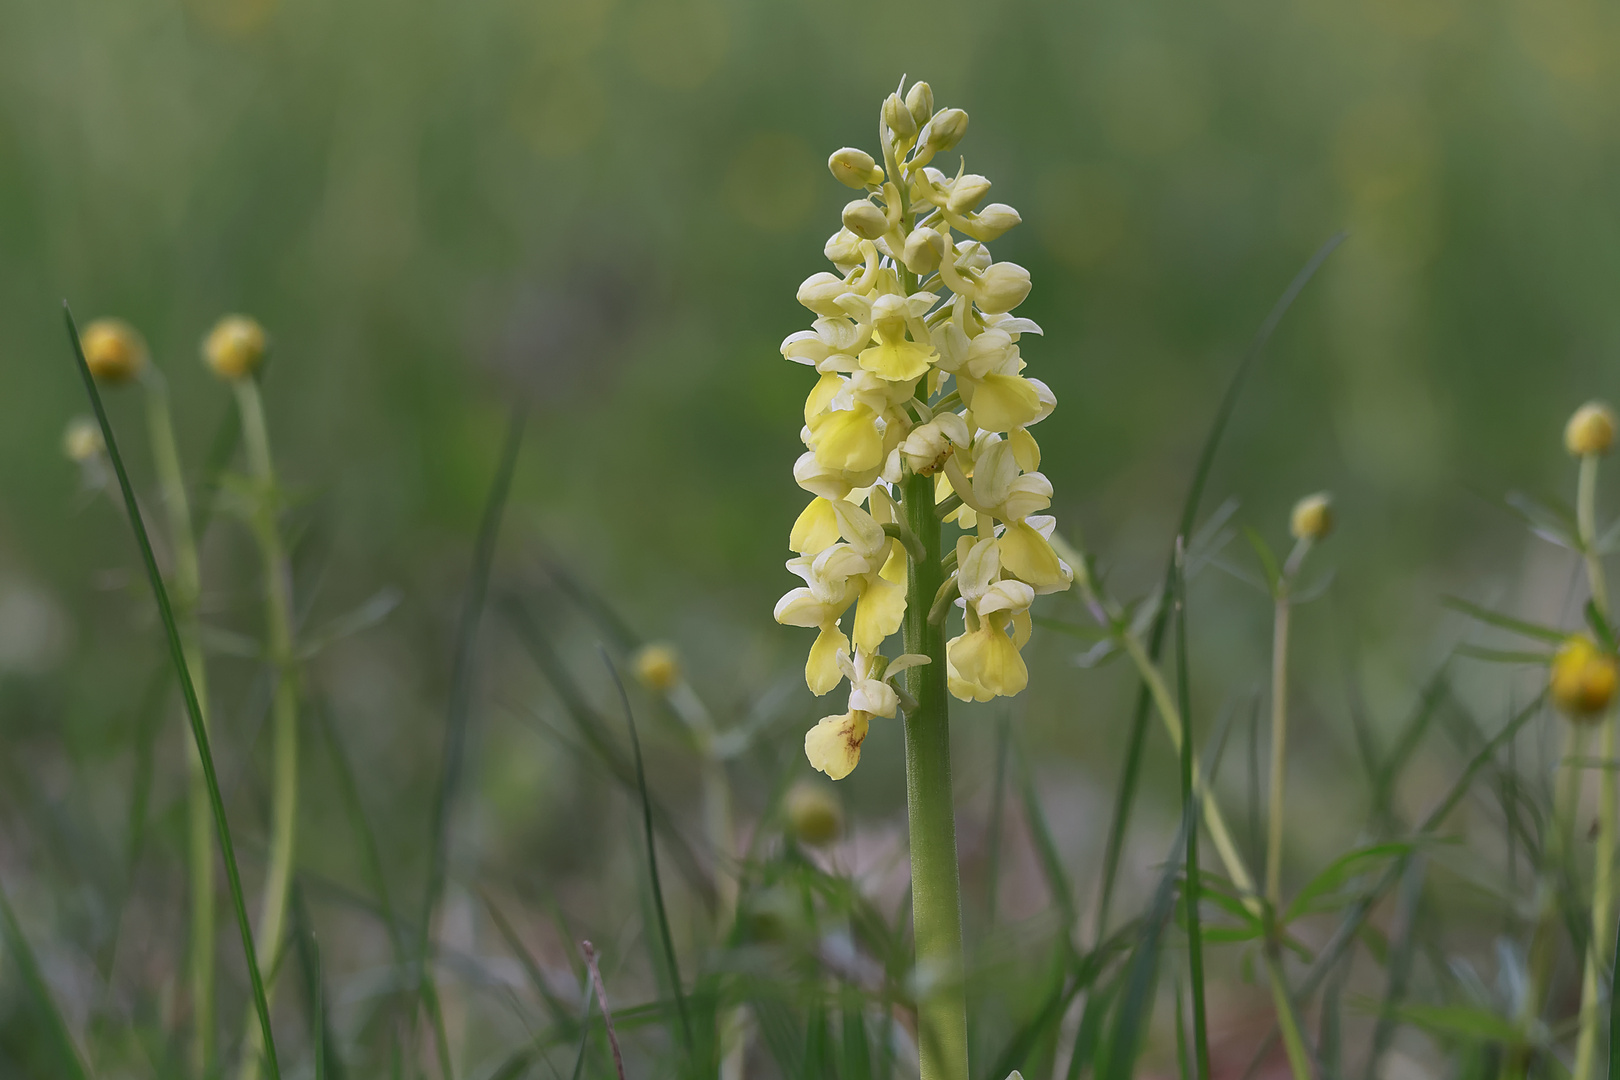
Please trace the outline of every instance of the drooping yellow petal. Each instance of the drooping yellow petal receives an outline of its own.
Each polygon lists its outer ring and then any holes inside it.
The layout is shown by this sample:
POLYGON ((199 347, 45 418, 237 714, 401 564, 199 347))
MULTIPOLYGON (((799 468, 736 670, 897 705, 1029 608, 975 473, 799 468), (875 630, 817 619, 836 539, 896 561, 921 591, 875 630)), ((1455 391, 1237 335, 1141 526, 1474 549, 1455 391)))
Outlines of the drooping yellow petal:
POLYGON ((886 638, 898 631, 903 621, 907 603, 906 560, 903 550, 898 543, 891 542, 891 549, 888 559, 879 574, 867 577, 865 587, 857 604, 853 633, 856 647, 866 652, 876 652, 886 638))
POLYGON ((893 382, 902 382, 916 379, 927 371, 936 354, 931 347, 907 340, 883 341, 864 350, 857 356, 860 366, 883 379, 893 382))
POLYGON ((829 407, 832 400, 844 386, 844 379, 837 374, 828 372, 822 375, 806 399, 804 410, 805 423, 814 429, 819 426, 820 419, 829 407))
POLYGON ((1061 591, 1067 588, 1070 578, 1065 574, 1060 560, 1050 543, 1032 527, 1022 522, 1015 522, 1008 525, 998 542, 1002 566, 1023 581, 1033 586, 1038 593, 1061 591))
POLYGON ((830 500, 819 496, 810 502, 794 523, 790 536, 790 548, 801 554, 817 554, 838 541, 839 533, 835 516, 830 500))
POLYGON ((839 657, 848 654, 849 640, 835 621, 822 626, 819 634, 808 655, 805 672, 808 687, 816 696, 821 696, 838 686, 844 677, 838 662, 839 657))
POLYGON ((1002 619, 986 619, 978 630, 969 632, 953 640, 948 647, 948 656, 964 681, 975 685, 993 696, 1012 696, 1021 692, 1028 684, 1028 671, 1017 646, 1001 628, 1002 619))
POLYGON ((865 714, 856 712, 822 718, 805 736, 805 752, 810 764, 834 780, 844 779, 859 763, 861 745, 868 731, 869 723, 865 714))
POLYGON ((1022 470, 1027 473, 1038 471, 1040 466, 1041 454, 1039 446, 1032 434, 1025 428, 1019 428, 1010 432, 1008 437, 1015 459, 1022 470))
POLYGON ((848 472, 861 472, 879 467, 884 457, 883 440, 876 427, 877 413, 867 405, 857 404, 852 409, 836 411, 826 415, 814 433, 816 462, 824 468, 848 472))
POLYGON ((1009 431, 1026 426, 1039 416, 1040 402, 1037 392, 1028 380, 1016 375, 992 374, 981 380, 972 397, 972 409, 975 422, 985 431, 1009 431))

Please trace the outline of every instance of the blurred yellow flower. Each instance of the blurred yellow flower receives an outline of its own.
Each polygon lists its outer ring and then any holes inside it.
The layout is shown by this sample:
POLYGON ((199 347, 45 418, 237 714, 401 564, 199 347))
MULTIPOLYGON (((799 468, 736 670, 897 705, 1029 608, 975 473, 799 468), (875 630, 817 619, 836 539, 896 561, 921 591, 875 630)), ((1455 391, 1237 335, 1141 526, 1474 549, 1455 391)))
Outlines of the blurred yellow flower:
POLYGON ((101 318, 93 321, 85 328, 81 338, 85 361, 96 380, 110 385, 122 384, 137 377, 143 372, 149 360, 146 343, 139 333, 127 322, 113 318, 101 318))
POLYGON ((263 327, 250 317, 242 315, 227 315, 219 320, 205 338, 202 348, 204 358, 209 367, 219 376, 227 380, 235 380, 252 375, 261 364, 267 351, 268 341, 263 327))
POLYGON ((681 681, 681 669, 674 649, 663 643, 651 643, 637 651, 632 660, 634 673, 639 681, 649 689, 663 693, 675 687, 681 681))
POLYGON ((1606 711, 1613 700, 1620 676, 1615 656, 1599 648, 1593 640, 1583 635, 1575 635, 1568 639, 1557 652, 1551 666, 1549 688, 1555 705, 1574 721, 1588 721, 1596 719, 1606 711))

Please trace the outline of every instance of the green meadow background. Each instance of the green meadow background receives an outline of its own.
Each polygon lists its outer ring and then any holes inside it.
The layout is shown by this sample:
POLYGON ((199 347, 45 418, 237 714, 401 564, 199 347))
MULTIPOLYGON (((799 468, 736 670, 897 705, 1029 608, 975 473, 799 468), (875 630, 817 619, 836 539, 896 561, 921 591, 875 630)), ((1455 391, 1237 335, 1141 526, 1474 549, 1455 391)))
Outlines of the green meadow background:
MULTIPOLYGON (((307 694, 344 734, 397 893, 419 897, 443 736, 455 616, 510 407, 528 422, 493 578, 496 594, 524 596, 606 715, 619 717, 596 645, 605 631, 554 586, 558 567, 596 592, 642 638, 674 641, 697 692, 725 724, 763 716, 772 738, 731 769, 745 821, 784 776, 806 776, 800 733, 826 711, 797 678, 810 632, 774 625, 789 526, 806 498, 790 480, 808 374, 776 352, 811 317, 794 301, 847 197, 823 163, 841 145, 876 149, 877 104, 906 75, 972 116, 961 153, 1025 219, 993 248, 1033 273, 1025 356, 1060 404, 1039 430, 1061 530, 1093 550, 1117 595, 1146 593, 1161 572, 1198 448, 1236 361, 1299 266, 1338 230, 1350 233, 1280 326, 1237 410, 1206 498, 1281 546, 1292 501, 1319 488, 1336 494, 1340 528, 1312 559, 1334 585, 1298 615, 1290 868, 1302 877, 1354 837, 1367 806, 1348 712, 1359 701, 1377 738, 1392 739, 1418 688, 1464 627, 1439 606, 1449 592, 1571 626, 1575 561, 1530 536, 1499 503, 1514 488, 1569 502, 1575 486, 1560 427, 1581 400, 1620 396, 1620 12, 1595 0, 1144 0, 1117 2, 514 0, 0 0, 0 877, 75 1023, 121 1009, 161 1020, 183 980, 183 727, 171 704, 158 721, 144 851, 125 905, 115 906, 139 763, 141 692, 165 655, 126 524, 59 453, 63 424, 87 409, 60 324, 64 297, 80 319, 117 314, 142 329, 173 388, 183 454, 195 477, 231 400, 198 359, 201 334, 224 311, 253 313, 275 342, 265 388, 278 467, 292 493, 299 600, 312 627, 394 587, 398 610, 310 661, 307 694)), ((635 806, 544 732, 561 707, 494 607, 483 623, 443 934, 469 953, 498 954, 478 890, 534 915, 533 948, 563 968, 572 949, 545 913, 559 911, 635 978, 641 907, 635 806)), ((982 895, 984 823, 1001 717, 1031 769, 1080 896, 1093 893, 1135 686, 1124 666, 1077 667, 1075 641, 1037 631, 1030 692, 1014 702, 955 709, 965 875, 982 895)), ((1242 823, 1248 703, 1266 678, 1270 612, 1266 598, 1211 568, 1191 588, 1195 727, 1238 709, 1223 777, 1242 823)), ((362 984, 387 944, 342 898, 360 879, 328 765, 310 748, 300 858, 337 986, 362 984)), ((252 660, 215 660, 218 747, 250 884, 262 861, 265 687, 252 660)), ((878 720, 861 768, 838 788, 877 892, 899 902, 890 852, 905 821, 899 726, 878 720)), ((257 633, 256 564, 247 528, 224 515, 205 542, 205 620, 223 635, 257 633)), ((1175 759, 1154 724, 1125 906, 1146 896, 1176 820, 1175 759)), ((697 770, 647 708, 651 786, 684 815, 697 815, 697 770)), ((1000 897, 1006 919, 1030 918, 1049 903, 1026 840, 1011 839, 1000 897)), ((487 1019, 472 978, 453 999, 470 1069, 494 1052, 510 1020, 487 1019)), ((1437 736, 1421 745, 1397 799, 1421 809, 1456 768, 1453 747, 1437 736)), ((108 396, 138 487, 155 501, 139 403, 133 391, 108 396)), ((0 983, 0 1053, 23 1061, 27 1023, 14 983, 0 983)), ((1508 712, 1507 685, 1463 670, 1463 690, 1493 728, 1508 712)), ((1231 965, 1231 1029, 1267 1017, 1265 996, 1231 965)), ((1451 944, 1487 954, 1498 925, 1465 914, 1451 944)), ((1055 596, 1036 613, 1083 622, 1073 596, 1055 596)), ((240 958, 222 935, 222 964, 240 994, 240 958)))

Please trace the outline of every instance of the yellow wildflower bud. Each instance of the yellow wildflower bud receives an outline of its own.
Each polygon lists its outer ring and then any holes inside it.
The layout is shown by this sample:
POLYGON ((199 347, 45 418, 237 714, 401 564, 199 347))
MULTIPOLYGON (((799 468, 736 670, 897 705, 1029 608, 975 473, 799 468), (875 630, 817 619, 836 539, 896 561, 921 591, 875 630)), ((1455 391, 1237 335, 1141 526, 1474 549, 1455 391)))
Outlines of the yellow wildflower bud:
POLYGON ((842 228, 830 238, 824 246, 824 255, 833 263, 846 272, 862 262, 864 257, 860 249, 861 238, 846 228, 842 228))
POLYGON ((227 380, 235 380, 252 375, 261 364, 267 351, 267 339, 264 329, 252 318, 241 315, 227 315, 218 321, 203 342, 203 355, 208 365, 219 376, 227 380))
POLYGON ((888 216, 873 203, 865 199, 848 202, 843 211, 843 225, 857 236, 870 241, 883 235, 889 228, 888 216))
POLYGON ((837 318, 844 318, 844 313, 836 302, 837 298, 848 290, 848 284, 839 276, 824 271, 812 275, 801 284, 797 292, 797 299, 800 304, 819 315, 837 318))
POLYGON ((834 780, 844 779, 860 761, 860 749, 870 727, 867 714, 852 711, 844 714, 825 717, 805 735, 805 751, 810 764, 834 780))
POLYGON ((891 94, 886 99, 882 108, 883 121, 901 144, 910 145, 918 130, 919 125, 906 103, 898 94, 891 94))
POLYGON ((1321 541, 1333 530, 1334 522, 1331 496, 1324 491, 1301 498, 1295 505, 1291 513, 1290 528, 1291 534, 1298 540, 1321 541))
POLYGON ((859 149, 845 147, 830 156, 828 164, 833 176, 848 187, 858 190, 870 186, 882 185, 885 175, 869 154, 859 149))
POLYGON ((794 835, 801 843, 811 846, 820 846, 836 840, 843 831, 843 816, 840 802, 824 783, 801 781, 791 787, 784 800, 788 821, 794 835))
POLYGON ((64 432, 62 445, 65 456, 73 462, 82 464, 100 456, 105 450, 105 444, 99 424, 93 419, 86 417, 77 417, 69 422, 64 432))
POLYGON ((997 239, 1015 226, 1021 223, 1021 217, 1014 208, 1006 204, 994 203, 973 216, 964 230, 976 239, 987 242, 997 239))
POLYGON ((968 114, 961 109, 951 108, 940 111, 932 117, 922 137, 924 153, 928 158, 947 151, 957 145, 965 134, 968 123, 968 114))
POLYGON ((925 476, 932 475, 944 466, 945 459, 953 453, 951 441, 940 427, 934 424, 925 424, 914 429, 901 444, 901 452, 907 464, 914 473, 925 476))
POLYGON ((906 96, 906 103, 916 123, 920 128, 934 113, 934 100, 931 88, 927 82, 920 81, 913 84, 906 96))
POLYGON ((112 385, 124 383, 140 375, 149 360, 147 347, 139 332, 122 319, 102 318, 93 321, 84 330, 80 339, 86 363, 96 381, 112 385))
POLYGON ((1600 649, 1596 643, 1584 635, 1576 635, 1569 638, 1556 654, 1551 666, 1549 688, 1555 705, 1573 721, 1591 721, 1602 715, 1612 702, 1620 676, 1614 656, 1600 649))
POLYGON ((669 644, 653 643, 642 647, 633 657, 633 670, 638 680, 648 689, 661 693, 671 690, 679 683, 682 677, 677 655, 669 644))
POLYGON ((943 236, 934 229, 924 226, 913 230, 907 238, 901 259, 909 270, 918 275, 931 274, 938 268, 944 253, 946 244, 943 236))
POLYGON ((962 214, 974 209, 991 188, 991 181, 979 174, 969 174, 959 178, 952 184, 947 202, 947 209, 956 214, 962 214))
POLYGON ((1015 263, 1001 262, 990 266, 980 275, 974 300, 980 310, 987 314, 997 314, 1009 311, 1021 304, 1031 291, 1031 281, 1029 271, 1015 263))
POLYGON ((1583 404, 1572 416, 1566 425, 1564 437, 1566 447, 1571 454, 1578 457, 1606 453, 1613 444, 1616 428, 1616 415, 1609 406, 1598 401, 1583 404))

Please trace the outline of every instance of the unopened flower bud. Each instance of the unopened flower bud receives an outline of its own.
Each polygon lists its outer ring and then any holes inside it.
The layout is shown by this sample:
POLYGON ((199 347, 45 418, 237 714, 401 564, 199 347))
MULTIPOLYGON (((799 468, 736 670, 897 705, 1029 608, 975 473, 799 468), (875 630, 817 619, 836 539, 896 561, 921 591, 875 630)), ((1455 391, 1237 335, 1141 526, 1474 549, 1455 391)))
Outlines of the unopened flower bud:
POLYGON ((845 280, 837 275, 823 271, 810 276, 799 287, 796 297, 799 303, 819 315, 834 317, 842 317, 844 313, 836 302, 837 298, 849 289, 845 280))
POLYGON ((229 380, 240 379, 252 375, 262 363, 267 350, 267 337, 262 327, 252 318, 241 315, 229 315, 219 320, 207 336, 203 344, 203 355, 208 365, 220 377, 229 380))
POLYGON ((1570 453, 1578 457, 1606 453, 1613 444, 1616 428, 1616 415, 1609 406, 1601 402, 1595 401, 1583 405, 1572 415, 1565 428, 1565 444, 1570 453))
POLYGON ((972 221, 972 233, 976 239, 987 242, 997 239, 1011 229, 1021 223, 1021 217, 1015 209, 1007 204, 993 203, 975 215, 972 221))
POLYGON ((829 239, 824 247, 824 254, 832 262, 842 268, 852 267, 864 260, 859 246, 862 239, 846 228, 842 228, 829 239))
POLYGON ((1614 656, 1600 649, 1594 641, 1582 634, 1568 639, 1555 655, 1550 671, 1549 690, 1555 705, 1573 721, 1594 721, 1607 710, 1614 697, 1620 674, 1614 656))
POLYGON ((105 451, 105 444, 99 424, 93 419, 86 417, 77 417, 70 421, 64 432, 62 445, 65 456, 73 462, 82 464, 100 456, 105 451))
POLYGON ((920 128, 932 116, 934 109, 934 102, 931 86, 926 82, 920 81, 913 84, 906 96, 906 104, 912 115, 915 123, 920 128))
POLYGON ((960 266, 976 271, 982 271, 988 268, 992 261, 990 253, 983 243, 967 240, 956 243, 954 250, 956 262, 960 266))
POLYGON ((911 111, 898 94, 890 94, 882 106, 882 117, 884 122, 902 144, 908 144, 912 142, 918 130, 918 124, 911 111))
POLYGON ((901 453, 913 473, 923 476, 930 476, 943 467, 946 460, 953 452, 952 444, 943 430, 936 424, 930 423, 919 426, 911 431, 901 445, 901 453))
POLYGON ((881 209, 868 200, 854 200, 845 206, 843 213, 843 224, 855 235, 864 239, 873 240, 883 235, 889 228, 887 216, 881 209))
POLYGON ((148 361, 148 352, 143 337, 129 324, 120 319, 103 318, 92 321, 84 330, 81 340, 85 361, 96 380, 111 385, 124 383, 140 375, 148 361))
POLYGON ((791 788, 785 798, 785 807, 791 830, 798 841, 809 846, 820 846, 836 840, 843 831, 843 816, 840 802, 826 784, 813 781, 801 781, 791 788))
POLYGON ((830 156, 828 164, 833 176, 848 187, 859 190, 868 186, 881 185, 885 175, 869 154, 859 149, 845 147, 830 156))
POLYGON ((1321 541, 1331 532, 1334 524, 1331 496, 1326 492, 1309 495, 1299 500, 1292 510, 1290 522, 1290 533, 1299 540, 1321 541))
POLYGON ((934 229, 924 226, 912 231, 907 238, 902 257, 903 264, 915 274, 928 275, 938 268, 946 246, 943 236, 934 229))
POLYGON ((969 174, 959 178, 952 185, 946 208, 955 214, 961 214, 971 210, 981 201, 991 188, 991 181, 979 174, 969 174))
POLYGON ((926 155, 930 157, 949 150, 958 144, 964 135, 968 124, 968 114, 961 109, 952 108, 941 111, 933 116, 926 130, 924 147, 926 155))
POLYGON ((986 268, 980 276, 974 301, 983 313, 992 314, 1007 312, 1018 306, 1030 294, 1031 282, 1029 271, 1015 263, 1001 262, 986 268))
POLYGON ((661 693, 669 692, 681 681, 681 672, 677 656, 671 647, 662 643, 654 643, 645 646, 635 653, 632 663, 636 677, 646 688, 661 693))

